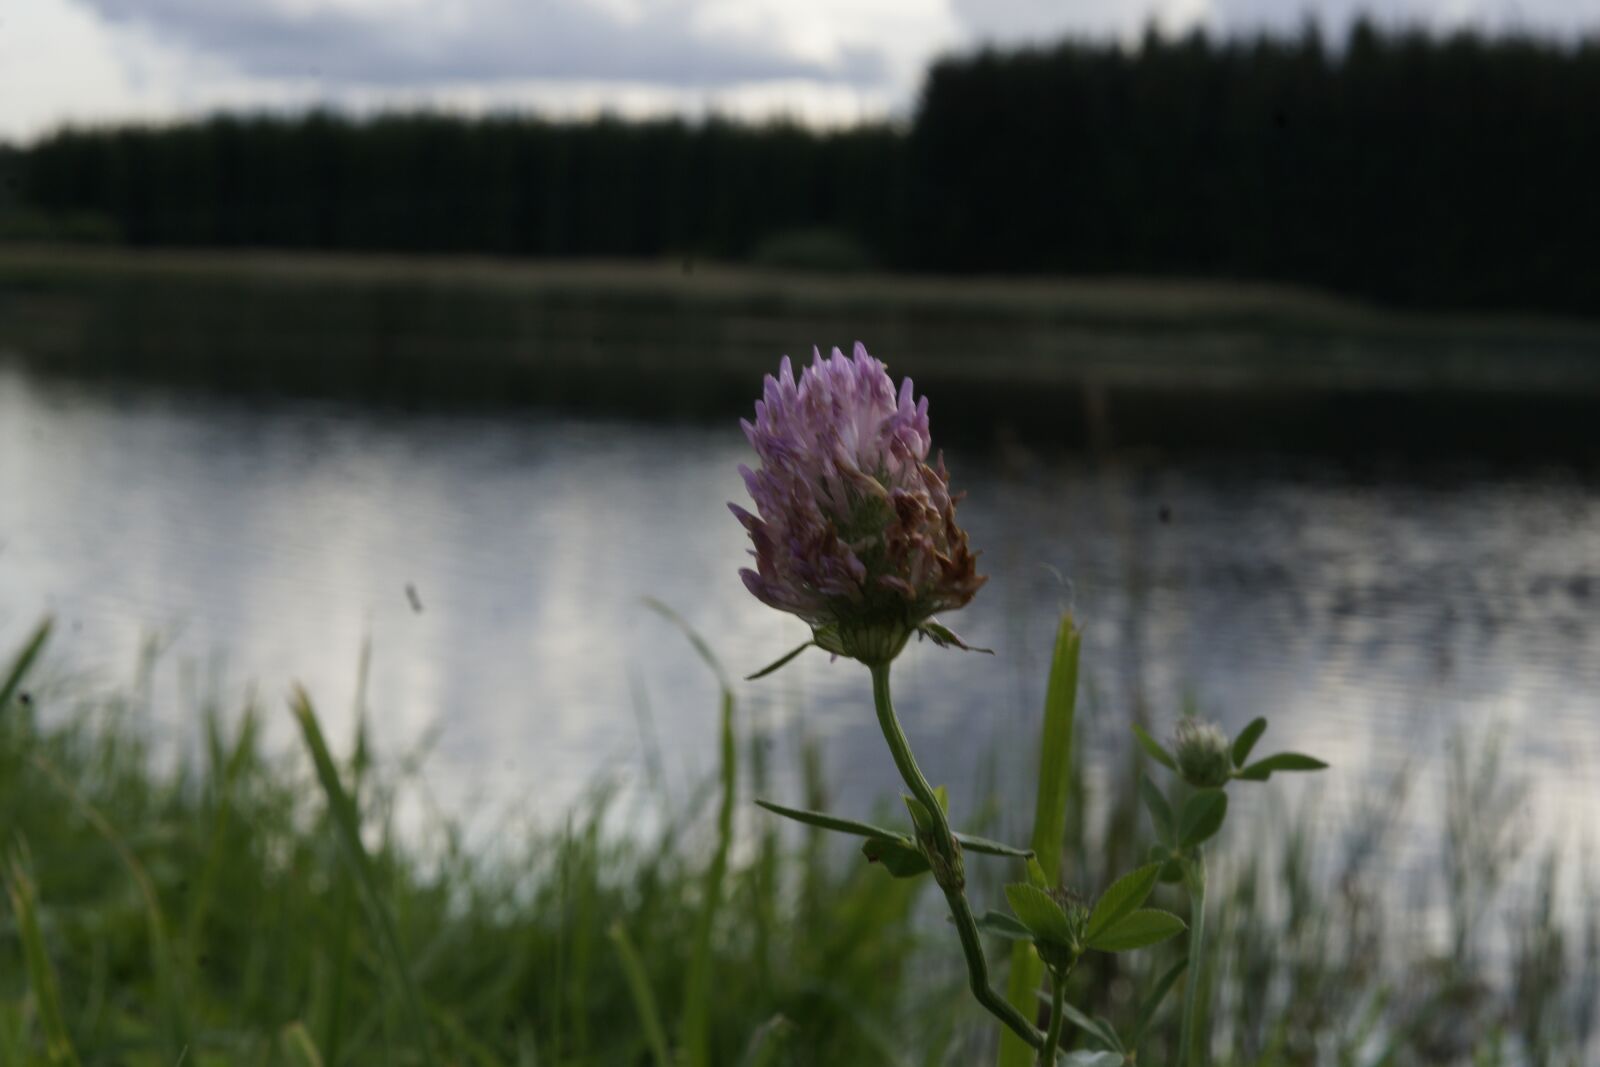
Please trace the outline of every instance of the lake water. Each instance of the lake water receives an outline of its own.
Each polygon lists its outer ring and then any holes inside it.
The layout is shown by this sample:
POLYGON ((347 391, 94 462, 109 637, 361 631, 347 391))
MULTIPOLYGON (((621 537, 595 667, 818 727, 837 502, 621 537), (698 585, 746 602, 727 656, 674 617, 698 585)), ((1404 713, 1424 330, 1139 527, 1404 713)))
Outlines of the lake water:
MULTIPOLYGON (((191 394, 41 381, 0 363, 0 642, 10 649, 44 613, 58 619, 54 669, 113 685, 131 678, 141 644, 155 636, 165 647, 152 711, 156 727, 182 737, 195 704, 181 695, 191 666, 237 698, 249 684, 273 712, 296 680, 310 688, 337 738, 347 738, 362 646, 372 645, 368 702, 380 745, 394 754, 437 732, 425 776, 441 807, 456 814, 523 804, 552 821, 601 776, 635 780, 656 747, 669 788, 682 793, 709 768, 715 728, 715 684, 679 634, 640 603, 648 595, 670 604, 702 632, 735 676, 750 672, 805 638, 802 624, 759 605, 738 582, 745 537, 724 503, 744 496, 735 465, 749 456, 735 424, 689 427, 530 414, 432 416, 288 402, 259 407, 191 394)), ((914 647, 897 667, 898 705, 930 776, 964 791, 989 782, 1031 806, 1032 747, 1056 612, 1070 606, 1083 624, 1087 733, 1098 769, 1125 750, 1130 709, 1141 703, 1164 729, 1188 699, 1233 730, 1259 713, 1273 720, 1262 749, 1303 748, 1336 766, 1320 783, 1274 783, 1270 795, 1294 805, 1316 789, 1322 817, 1336 822, 1408 767, 1414 779, 1398 842, 1433 842, 1449 742, 1499 732, 1513 773, 1529 784, 1523 819, 1536 836, 1576 845, 1591 828, 1600 782, 1600 480, 1559 465, 1494 469, 1400 457, 1351 469, 1323 460, 1238 455, 1092 462, 1012 450, 947 457, 990 583, 970 608, 946 620, 993 657, 914 647)), ((776 793, 795 800, 793 758, 802 737, 820 742, 840 808, 860 812, 898 787, 869 707, 865 670, 812 652, 771 679, 737 685, 744 726, 773 740, 776 793)), ((1427 869, 1429 846, 1418 844, 1406 863, 1427 869)), ((287 716, 273 715, 278 737, 289 740, 287 716)), ((1269 793, 1240 798, 1259 811, 1269 793)))

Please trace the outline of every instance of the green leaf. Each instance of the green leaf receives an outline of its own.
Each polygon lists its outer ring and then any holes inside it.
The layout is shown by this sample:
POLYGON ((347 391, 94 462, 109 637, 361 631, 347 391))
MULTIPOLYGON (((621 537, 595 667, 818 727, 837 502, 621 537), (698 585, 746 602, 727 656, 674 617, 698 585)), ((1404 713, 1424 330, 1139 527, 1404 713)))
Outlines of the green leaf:
POLYGON ((1072 940, 1072 929, 1065 913, 1059 904, 1043 891, 1028 883, 1015 883, 1005 886, 1005 894, 1010 905, 1017 917, 1039 940, 1062 945, 1070 944, 1072 940))
POLYGON ((1227 807, 1227 796, 1220 790, 1211 789, 1199 791, 1189 798, 1184 805, 1180 819, 1178 841, 1179 847, 1188 848, 1200 844, 1218 832, 1225 818, 1227 807))
POLYGON ((825 813, 789 807, 758 798, 754 802, 769 811, 805 824, 828 830, 864 837, 885 837, 892 838, 902 836, 896 831, 880 827, 867 823, 834 816, 825 813))
MULTIPOLYGON (((1070 613, 1063 613, 1059 619, 1048 677, 1039 742, 1039 760, 1036 799, 1030 843, 1038 858, 1028 862, 1029 882, 1044 890, 1059 881, 1067 811, 1073 791, 1072 750, 1075 739, 1075 717, 1081 635, 1070 613)), ((1006 991, 1008 1001, 1026 1016, 1033 1011, 1032 1000, 1042 976, 1043 964, 1029 946, 1018 944, 1012 948, 1006 991)), ((999 1067, 1034 1067, 1035 1051, 1008 1029, 1001 1031, 999 1067)))
POLYGON ((1237 777, 1247 780, 1258 781, 1267 781, 1274 772, 1317 771, 1329 766, 1321 760, 1299 753, 1287 752, 1271 756, 1250 765, 1238 772, 1237 777))
POLYGON ((864 842, 861 851, 870 862, 881 863, 891 876, 898 878, 913 877, 930 870, 925 856, 908 838, 896 836, 892 837, 873 837, 864 842))
POLYGON ((1165 842, 1171 842, 1175 834, 1174 816, 1170 803, 1159 787, 1149 778, 1141 774, 1139 785, 1140 796, 1151 817, 1158 838, 1165 842))
POLYGON ((1159 979, 1140 1005, 1137 1017, 1132 1044, 1135 1049, 1141 1046, 1156 1012, 1166 996, 1187 967, 1187 959, 1182 959, 1170 967, 1166 973, 1159 979))
POLYGON ((1032 850, 1019 848, 978 836, 957 832, 952 834, 964 849, 976 853, 1025 859, 1033 858, 1035 854, 1032 850))
POLYGON ((1094 938, 1089 939, 1088 948, 1107 952, 1117 952, 1140 948, 1166 940, 1187 929, 1184 922, 1176 915, 1157 909, 1142 909, 1127 915, 1094 938))
POLYGON ((753 681, 771 674, 784 666, 796 658, 806 650, 817 645, 816 640, 808 640, 765 667, 745 677, 745 681, 753 681))
POLYGON ((1151 864, 1139 868, 1115 881, 1101 896, 1090 913, 1086 931, 1087 938, 1091 943, 1097 935, 1142 906, 1155 887, 1160 869, 1160 864, 1151 864))
POLYGON ((1172 770, 1177 771, 1176 762, 1172 756, 1158 741, 1142 728, 1139 724, 1135 723, 1132 727, 1139 744, 1152 759, 1172 770))
MULTIPOLYGON (((811 810, 794 808, 757 797, 755 803, 768 811, 817 828, 863 837, 873 837, 894 839, 905 837, 897 831, 857 820, 849 819, 811 810)), ((1031 851, 979 836, 956 832, 954 836, 964 849, 976 853, 1025 859, 1034 855, 1031 851)))
POLYGON ((979 928, 985 931, 1008 940, 1032 942, 1034 938, 1032 931, 1025 925, 1012 916, 995 910, 991 910, 976 921, 979 928))
MULTIPOLYGON (((1121 1041, 1111 1023, 1102 1017, 1091 1017, 1076 1008, 1069 1003, 1064 1002, 1061 1007, 1064 1018, 1109 1049, 1120 1053, 1124 1051, 1121 1041)), ((1040 1002, 1047 1005, 1051 1003, 1050 997, 1041 991, 1039 995, 1040 1002)))
POLYGON ((1254 746, 1264 732, 1267 726, 1267 722, 1265 718, 1258 717, 1248 724, 1241 732, 1235 740, 1232 747, 1232 759, 1235 767, 1243 767, 1254 746))

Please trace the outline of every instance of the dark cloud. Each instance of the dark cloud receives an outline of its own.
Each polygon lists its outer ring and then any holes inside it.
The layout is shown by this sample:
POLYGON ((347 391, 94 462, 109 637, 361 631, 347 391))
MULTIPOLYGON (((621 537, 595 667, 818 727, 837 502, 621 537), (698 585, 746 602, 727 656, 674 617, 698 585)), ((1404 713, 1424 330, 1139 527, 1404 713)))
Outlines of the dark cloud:
POLYGON ((886 78, 882 53, 852 48, 834 65, 798 58, 777 42, 701 32, 693 26, 694 0, 658 0, 630 19, 584 0, 471 0, 467 3, 375 12, 331 9, 294 11, 265 0, 84 0, 108 20, 137 25, 255 75, 274 77, 314 77, 327 81, 383 86, 532 79, 648 82, 687 87, 706 87, 785 78, 804 78, 867 85, 886 78))
POLYGON ((1068 5, 1056 0, 952 0, 952 7, 967 32, 975 39, 1014 43, 1050 40, 1068 36, 1100 36, 1140 31, 1158 14, 1181 27, 1194 19, 1209 28, 1228 33, 1249 34, 1262 31, 1294 33, 1311 23, 1340 37, 1356 17, 1369 16, 1384 25, 1428 28, 1439 30, 1468 27, 1494 31, 1522 31, 1551 35, 1585 34, 1600 31, 1600 13, 1593 0, 1367 0, 1078 0, 1068 5))

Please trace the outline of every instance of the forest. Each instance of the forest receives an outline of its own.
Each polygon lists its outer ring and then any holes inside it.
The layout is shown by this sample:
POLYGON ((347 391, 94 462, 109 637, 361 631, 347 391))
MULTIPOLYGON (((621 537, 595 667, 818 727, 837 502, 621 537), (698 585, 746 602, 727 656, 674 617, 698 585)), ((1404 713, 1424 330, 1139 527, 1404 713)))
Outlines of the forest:
POLYGON ((1309 27, 1294 36, 1229 39, 1149 33, 1134 47, 1085 41, 948 56, 931 66, 909 119, 833 130, 721 120, 556 121, 531 115, 224 115, 173 125, 60 130, 31 144, 0 147, 0 241, 108 241, 136 246, 353 250, 536 257, 699 258, 835 271, 874 269, 907 273, 1104 275, 1290 281, 1398 307, 1592 314, 1600 307, 1600 205, 1592 188, 1600 163, 1593 108, 1600 95, 1600 42, 1386 30, 1360 21, 1336 41, 1309 27))

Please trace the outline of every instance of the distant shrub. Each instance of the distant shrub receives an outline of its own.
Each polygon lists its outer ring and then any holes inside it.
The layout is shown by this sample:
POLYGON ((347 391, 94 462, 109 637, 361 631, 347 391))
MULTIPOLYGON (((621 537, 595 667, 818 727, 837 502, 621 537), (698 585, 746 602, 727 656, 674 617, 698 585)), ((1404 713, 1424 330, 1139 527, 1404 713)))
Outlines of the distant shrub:
POLYGON ((858 273, 872 269, 875 264, 870 251, 853 235, 842 230, 827 228, 806 228, 780 231, 760 241, 751 254, 750 260, 758 266, 822 273, 858 273))

